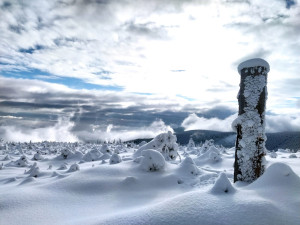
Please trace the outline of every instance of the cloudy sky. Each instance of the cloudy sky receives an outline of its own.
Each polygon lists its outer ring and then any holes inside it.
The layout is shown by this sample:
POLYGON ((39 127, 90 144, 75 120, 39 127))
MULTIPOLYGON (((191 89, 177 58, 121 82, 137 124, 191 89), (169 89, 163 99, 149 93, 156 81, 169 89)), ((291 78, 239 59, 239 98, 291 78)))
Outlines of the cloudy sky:
POLYGON ((141 137, 152 137, 160 132, 183 127, 187 130, 200 129, 231 131, 231 122, 236 116, 238 105, 236 97, 238 93, 240 78, 236 68, 240 62, 252 58, 260 57, 269 62, 271 68, 268 77, 267 132, 300 131, 300 56, 300 3, 295 0, 214 0, 210 1, 198 0, 47 0, 32 0, 6 1, 0 0, 0 137, 6 140, 29 141, 53 140, 68 141, 122 138, 123 140, 141 137))

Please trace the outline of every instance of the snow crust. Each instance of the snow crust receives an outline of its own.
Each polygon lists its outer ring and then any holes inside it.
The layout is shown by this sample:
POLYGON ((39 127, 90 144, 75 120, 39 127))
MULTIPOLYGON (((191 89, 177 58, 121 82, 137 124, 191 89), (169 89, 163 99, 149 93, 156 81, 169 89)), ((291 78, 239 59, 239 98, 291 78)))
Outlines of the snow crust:
POLYGON ((238 69, 239 74, 241 74, 241 70, 245 68, 257 67, 262 66, 260 67, 265 67, 266 69, 267 74, 270 70, 270 67, 268 63, 264 60, 259 58, 253 58, 255 59, 251 59, 243 62, 239 64, 238 69))

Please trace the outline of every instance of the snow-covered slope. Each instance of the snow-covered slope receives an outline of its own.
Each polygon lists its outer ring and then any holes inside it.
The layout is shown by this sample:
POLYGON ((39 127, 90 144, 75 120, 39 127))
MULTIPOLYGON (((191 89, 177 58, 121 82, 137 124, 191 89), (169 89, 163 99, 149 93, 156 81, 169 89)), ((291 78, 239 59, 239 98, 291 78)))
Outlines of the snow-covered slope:
POLYGON ((300 218, 300 151, 294 154, 286 150, 280 150, 275 154, 269 152, 267 156, 268 168, 263 176, 250 185, 243 183, 232 184, 233 170, 234 150, 214 145, 210 142, 206 142, 202 147, 189 147, 179 146, 178 152, 180 156, 174 161, 165 161, 163 156, 152 156, 152 150, 144 150, 141 157, 133 159, 134 152, 141 146, 134 146, 128 147, 123 144, 110 144, 106 146, 91 144, 48 143, 30 144, 17 144, 6 146, 1 146, 0 155, 0 224, 20 225, 25 224, 37 225, 44 224, 162 224, 293 224, 299 224, 300 218), (160 166, 157 170, 147 170, 144 166, 152 165, 150 158, 158 162, 160 166), (38 150, 41 157, 33 157, 38 150), (113 157, 115 163, 110 163, 113 157))

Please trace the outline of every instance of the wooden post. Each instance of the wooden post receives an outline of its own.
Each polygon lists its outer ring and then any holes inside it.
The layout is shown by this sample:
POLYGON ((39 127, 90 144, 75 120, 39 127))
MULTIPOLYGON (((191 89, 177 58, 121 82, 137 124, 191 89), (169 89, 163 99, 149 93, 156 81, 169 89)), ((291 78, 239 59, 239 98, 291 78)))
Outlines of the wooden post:
POLYGON ((237 131, 237 135, 235 147, 234 178, 234 182, 239 181, 252 182, 262 175, 265 168, 264 161, 265 161, 264 157, 266 153, 265 146, 265 142, 266 138, 265 133, 265 108, 267 96, 267 74, 269 71, 269 65, 265 60, 255 58, 241 63, 238 67, 239 74, 241 75, 240 90, 238 95, 239 109, 238 118, 233 123, 233 127, 235 127, 237 131))

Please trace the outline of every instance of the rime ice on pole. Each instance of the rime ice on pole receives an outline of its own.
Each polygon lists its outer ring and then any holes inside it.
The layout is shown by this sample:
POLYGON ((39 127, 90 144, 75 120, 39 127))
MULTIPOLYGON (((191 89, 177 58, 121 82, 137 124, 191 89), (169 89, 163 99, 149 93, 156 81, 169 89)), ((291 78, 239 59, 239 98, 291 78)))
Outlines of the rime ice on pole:
POLYGON ((238 66, 238 71, 241 76, 240 88, 238 97, 239 107, 239 115, 232 125, 237 131, 235 158, 234 169, 234 182, 239 181, 252 182, 264 173, 265 168, 264 164, 266 151, 265 148, 265 142, 266 138, 265 133, 265 108, 267 96, 267 74, 270 70, 269 65, 265 60, 257 58, 249 60, 242 63, 238 66))

